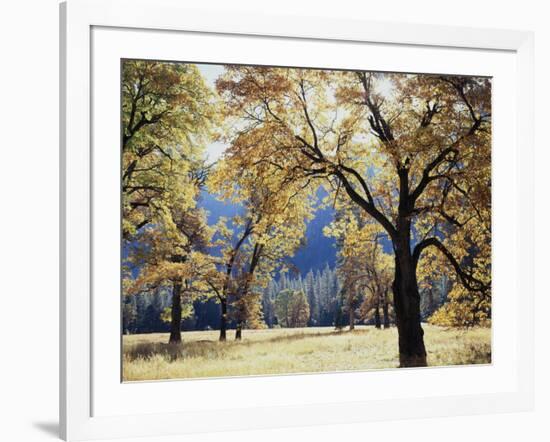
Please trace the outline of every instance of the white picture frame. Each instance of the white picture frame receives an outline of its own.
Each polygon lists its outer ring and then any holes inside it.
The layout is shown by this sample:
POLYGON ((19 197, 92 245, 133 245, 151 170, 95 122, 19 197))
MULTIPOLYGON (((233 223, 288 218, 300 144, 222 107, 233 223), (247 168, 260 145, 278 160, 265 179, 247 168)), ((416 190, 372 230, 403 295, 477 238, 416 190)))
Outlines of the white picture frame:
MULTIPOLYGON (((209 12, 190 9, 177 0, 70 0, 60 5, 61 25, 60 106, 61 110, 60 243, 60 425, 62 438, 72 440, 140 436, 157 436, 181 433, 358 422, 373 420, 528 410, 533 406, 533 221, 533 34, 528 32, 477 29, 264 15, 260 16, 236 14, 227 11, 209 12), (431 395, 412 391, 406 397, 356 398, 347 400, 335 395, 324 400, 298 399, 289 404, 248 401, 240 407, 180 409, 139 410, 129 407, 125 410, 104 407, 98 414, 97 407, 110 400, 117 404, 114 389, 106 383, 94 365, 94 339, 92 312, 95 306, 92 275, 93 255, 93 193, 98 191, 93 182, 93 102, 92 85, 94 44, 93 33, 98 28, 125 30, 129 32, 164 31, 194 35, 281 39, 296 42, 324 42, 328 44, 381 45, 406 47, 410 51, 427 49, 484 51, 510 54, 517 69, 511 74, 516 93, 513 99, 515 138, 510 141, 513 151, 508 165, 513 175, 506 193, 514 202, 515 236, 509 247, 516 258, 512 270, 518 284, 502 288, 505 293, 509 310, 514 316, 514 353, 508 364, 511 373, 502 384, 477 392, 431 395), (101 400, 94 396, 104 384, 101 400), (241 419, 245 407, 247 420, 241 419)), ((255 378, 238 386, 251 391, 268 382, 276 382, 271 388, 278 389, 314 382, 314 376, 295 376, 255 378)), ((147 395, 160 395, 169 389, 193 392, 192 382, 227 382, 222 379, 214 381, 192 381, 148 384, 147 395)), ((405 382, 407 377, 418 383, 418 370, 395 370, 385 373, 383 382, 405 382)), ((361 382, 362 377, 375 375, 368 372, 347 375, 346 381, 361 382)), ((474 371, 464 372, 464 379, 473 376, 474 371)), ((455 376, 447 371, 440 382, 447 382, 445 376, 455 376)), ((338 375, 334 375, 330 380, 340 382, 338 375)), ((119 106, 113 104, 116 115, 119 106)))

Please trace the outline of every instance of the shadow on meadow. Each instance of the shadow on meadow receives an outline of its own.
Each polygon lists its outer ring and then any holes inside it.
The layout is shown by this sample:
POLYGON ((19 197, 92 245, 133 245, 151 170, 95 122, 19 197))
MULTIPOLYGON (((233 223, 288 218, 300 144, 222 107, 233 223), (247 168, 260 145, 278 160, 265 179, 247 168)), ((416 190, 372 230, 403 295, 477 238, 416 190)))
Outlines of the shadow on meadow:
POLYGON ((150 359, 155 356, 161 356, 167 360, 174 361, 188 357, 204 357, 219 356, 220 350, 218 344, 213 341, 205 340, 203 341, 198 341, 181 344, 173 344, 156 342, 154 343, 138 343, 129 347, 124 348, 124 356, 129 361, 133 361, 142 359, 145 360, 150 359))
MULTIPOLYGON (((229 340, 223 343, 216 340, 212 340, 206 339, 194 341, 185 341, 181 344, 174 344, 158 342, 141 342, 124 347, 124 356, 127 361, 146 360, 159 356, 164 358, 169 361, 175 361, 187 358, 195 358, 199 357, 211 359, 218 358, 222 358, 227 355, 237 346, 249 346, 258 345, 260 341, 248 340, 245 338, 241 341, 235 341, 229 340)), ((260 342, 264 344, 273 343, 288 343, 306 339, 317 338, 325 338, 331 336, 337 336, 346 334, 367 334, 370 330, 355 330, 351 332, 343 330, 336 330, 331 332, 307 333, 302 332, 282 335, 278 335, 264 339, 260 342)))
MULTIPOLYGON (((346 334, 367 334, 370 330, 354 330, 350 332, 349 330, 335 330, 330 332, 307 333, 301 332, 285 335, 280 335, 269 338, 264 341, 267 342, 273 343, 284 342, 290 342, 304 339, 315 338, 323 338, 331 336, 338 336, 346 334)), ((248 341, 249 345, 255 341, 248 341)))
MULTIPOLYGON (((308 373, 397 368, 399 364, 396 327, 381 331, 370 326, 362 326, 354 331, 327 329, 286 329, 246 330, 242 341, 234 341, 230 335, 227 342, 219 342, 216 330, 183 333, 183 345, 167 344, 168 334, 159 333, 123 336, 123 381, 137 381, 167 379, 175 379, 308 373)), ((491 363, 491 328, 449 329, 425 324, 429 366, 449 366, 491 363)))

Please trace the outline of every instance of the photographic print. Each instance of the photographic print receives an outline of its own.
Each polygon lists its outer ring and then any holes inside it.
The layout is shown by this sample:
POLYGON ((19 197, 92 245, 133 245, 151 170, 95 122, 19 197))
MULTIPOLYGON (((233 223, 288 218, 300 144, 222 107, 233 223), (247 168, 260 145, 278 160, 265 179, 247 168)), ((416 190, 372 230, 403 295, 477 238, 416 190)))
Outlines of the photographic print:
POLYGON ((121 251, 122 381, 135 381, 330 372, 491 363, 491 78, 428 73, 406 73, 123 59, 121 63, 121 251))

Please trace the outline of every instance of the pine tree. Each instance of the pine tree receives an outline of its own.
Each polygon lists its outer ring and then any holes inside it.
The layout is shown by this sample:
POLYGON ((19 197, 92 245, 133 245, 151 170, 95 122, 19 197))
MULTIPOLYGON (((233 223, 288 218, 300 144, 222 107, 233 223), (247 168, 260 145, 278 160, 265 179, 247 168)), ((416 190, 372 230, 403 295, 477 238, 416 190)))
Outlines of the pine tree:
POLYGON ((310 316, 308 324, 310 326, 316 326, 319 322, 319 310, 318 301, 316 297, 315 288, 314 272, 310 269, 306 276, 304 284, 304 288, 308 301, 310 308, 310 316))

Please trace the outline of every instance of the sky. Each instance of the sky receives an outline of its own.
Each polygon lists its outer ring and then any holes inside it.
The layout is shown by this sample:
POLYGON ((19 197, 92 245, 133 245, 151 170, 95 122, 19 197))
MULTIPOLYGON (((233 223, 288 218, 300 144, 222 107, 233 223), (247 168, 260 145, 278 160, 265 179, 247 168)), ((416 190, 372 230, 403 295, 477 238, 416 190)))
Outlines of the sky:
POLYGON ((215 81, 224 71, 223 65, 205 64, 197 64, 196 66, 204 77, 207 83, 211 88, 215 88, 215 81))
MULTIPOLYGON (((224 71, 223 65, 203 64, 196 64, 197 67, 205 79, 207 83, 207 85, 213 89, 215 89, 215 81, 224 71)), ((227 146, 225 143, 217 142, 211 142, 207 147, 207 152, 208 162, 211 163, 216 162, 220 158, 227 146)))

